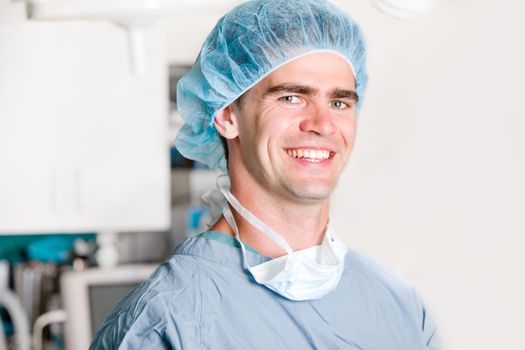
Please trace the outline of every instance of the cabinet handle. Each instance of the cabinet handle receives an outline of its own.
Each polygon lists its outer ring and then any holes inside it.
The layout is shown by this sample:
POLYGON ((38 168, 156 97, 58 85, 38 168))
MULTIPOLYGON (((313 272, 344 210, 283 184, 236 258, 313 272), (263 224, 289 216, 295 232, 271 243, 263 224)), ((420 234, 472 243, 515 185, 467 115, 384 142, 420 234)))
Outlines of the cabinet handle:
POLYGON ((81 194, 82 193, 81 188, 82 183, 81 178, 81 172, 79 168, 75 168, 74 173, 74 199, 75 207, 77 211, 82 211, 82 207, 81 194))
POLYGON ((58 212, 58 198, 57 194, 58 186, 57 172, 56 168, 54 168, 51 173, 50 186, 50 192, 51 208, 54 213, 58 212))

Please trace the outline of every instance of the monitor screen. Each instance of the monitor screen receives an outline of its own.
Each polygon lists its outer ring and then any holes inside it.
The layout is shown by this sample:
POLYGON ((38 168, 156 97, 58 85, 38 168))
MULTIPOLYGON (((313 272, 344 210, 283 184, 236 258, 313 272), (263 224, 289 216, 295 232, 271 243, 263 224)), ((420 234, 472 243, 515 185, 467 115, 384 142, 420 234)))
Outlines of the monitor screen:
POLYGON ((139 283, 128 283, 126 284, 115 284, 93 285, 89 286, 89 299, 91 322, 91 333, 93 336, 102 325, 106 318, 113 309, 117 302, 129 291, 139 285, 139 283))

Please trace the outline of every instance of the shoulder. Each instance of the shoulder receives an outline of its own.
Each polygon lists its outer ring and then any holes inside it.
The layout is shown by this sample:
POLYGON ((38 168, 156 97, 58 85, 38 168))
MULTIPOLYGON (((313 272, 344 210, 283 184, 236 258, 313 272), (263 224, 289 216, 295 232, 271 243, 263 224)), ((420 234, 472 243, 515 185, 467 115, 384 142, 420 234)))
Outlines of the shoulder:
POLYGON ((419 323, 422 321, 423 305, 412 284, 391 269, 375 259, 355 249, 349 248, 345 262, 345 268, 342 280, 343 288, 355 294, 354 297, 362 299, 362 301, 378 312, 385 312, 391 317, 398 317, 413 323, 419 323))
MULTIPOLYGON (((196 256, 174 254, 169 260, 159 266, 148 279, 129 293, 117 304, 95 336, 91 349, 139 349, 141 344, 147 344, 149 348, 165 348, 166 344, 181 344, 185 341, 184 336, 189 334, 198 339, 200 317, 202 308, 201 285, 203 281, 203 271, 208 271, 209 262, 196 256)), ((186 345, 191 348, 191 344, 186 345)))
POLYGON ((350 248, 346 256, 345 267, 345 274, 350 273, 355 277, 359 278, 360 282, 372 286, 379 288, 385 288, 397 294, 415 294, 414 288, 407 280, 390 268, 379 261, 356 249, 350 248))
POLYGON ((405 325, 404 329, 412 329, 420 334, 428 349, 439 349, 435 325, 428 313, 423 301, 411 283, 407 280, 379 261, 357 250, 349 248, 345 263, 345 270, 342 281, 346 286, 348 290, 359 291, 355 294, 362 296, 361 302, 367 305, 367 309, 372 309, 383 315, 388 315, 392 324, 401 324, 405 325))

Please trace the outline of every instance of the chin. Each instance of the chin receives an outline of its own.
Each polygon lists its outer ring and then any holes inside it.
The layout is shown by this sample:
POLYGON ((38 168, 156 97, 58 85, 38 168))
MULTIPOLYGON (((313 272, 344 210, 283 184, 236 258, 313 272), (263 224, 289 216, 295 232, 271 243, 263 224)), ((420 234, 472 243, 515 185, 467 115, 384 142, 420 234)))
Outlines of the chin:
POLYGON ((290 193, 292 193, 293 197, 311 202, 316 202, 323 201, 329 198, 330 194, 331 194, 334 187, 332 186, 322 186, 309 184, 311 185, 299 186, 296 185, 288 189, 290 193))

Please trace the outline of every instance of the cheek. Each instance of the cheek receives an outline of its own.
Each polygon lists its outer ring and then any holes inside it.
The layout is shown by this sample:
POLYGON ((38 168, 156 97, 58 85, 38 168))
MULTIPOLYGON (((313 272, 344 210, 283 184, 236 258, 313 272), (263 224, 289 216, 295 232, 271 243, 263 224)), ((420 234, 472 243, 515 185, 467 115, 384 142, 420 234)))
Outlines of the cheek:
POLYGON ((240 147, 245 163, 249 164, 256 163, 260 162, 261 157, 264 157, 264 153, 267 148, 266 143, 267 145, 268 140, 266 135, 260 131, 256 126, 251 130, 247 130, 239 137, 240 143, 240 147))
POLYGON ((344 122, 339 125, 339 129, 346 145, 348 146, 352 146, 354 142, 356 134, 356 126, 357 128, 356 122, 354 117, 351 121, 348 121, 348 120, 344 122))

